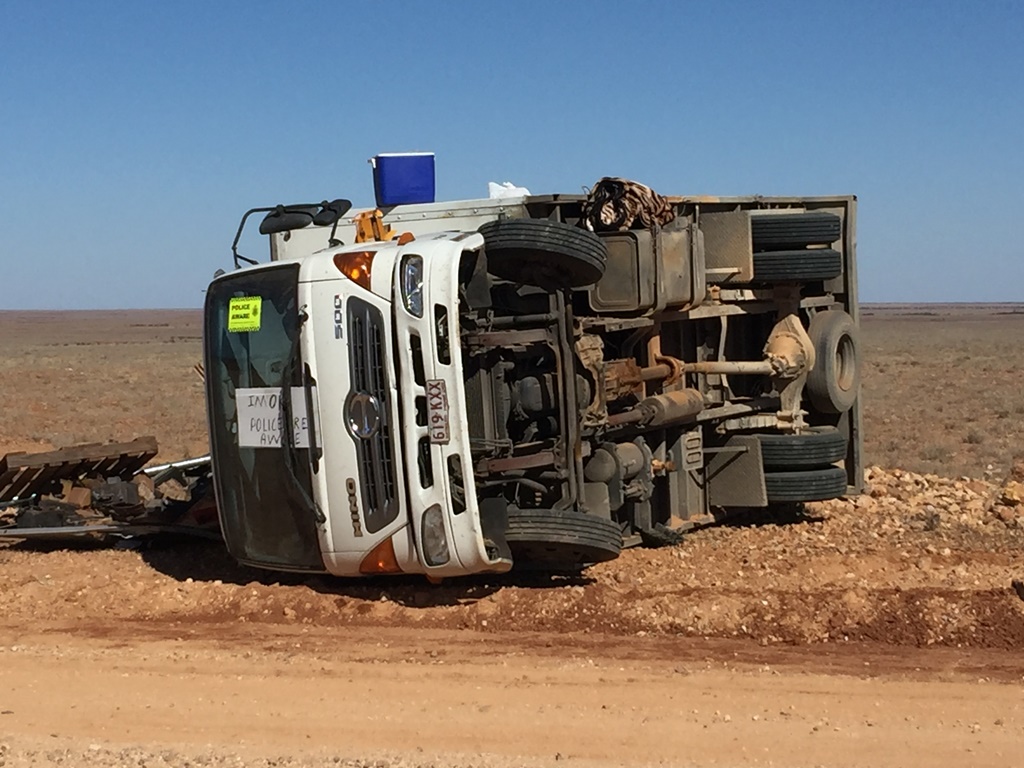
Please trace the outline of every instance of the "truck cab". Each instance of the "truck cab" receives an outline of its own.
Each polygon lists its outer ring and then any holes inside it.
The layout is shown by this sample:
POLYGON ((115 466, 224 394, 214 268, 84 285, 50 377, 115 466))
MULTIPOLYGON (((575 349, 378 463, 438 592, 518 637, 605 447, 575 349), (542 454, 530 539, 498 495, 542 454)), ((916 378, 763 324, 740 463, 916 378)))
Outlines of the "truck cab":
POLYGON ((669 225, 593 233, 583 227, 586 198, 558 195, 403 206, 345 213, 327 225, 308 224, 270 234, 271 260, 219 275, 209 287, 205 309, 204 348, 211 447, 222 528, 230 552, 246 565, 349 576, 414 573, 436 578, 509 570, 514 565, 564 570, 616 557, 624 545, 672 543, 683 531, 745 509, 828 498, 858 490, 861 483, 854 253, 855 198, 670 198, 675 217, 669 225))

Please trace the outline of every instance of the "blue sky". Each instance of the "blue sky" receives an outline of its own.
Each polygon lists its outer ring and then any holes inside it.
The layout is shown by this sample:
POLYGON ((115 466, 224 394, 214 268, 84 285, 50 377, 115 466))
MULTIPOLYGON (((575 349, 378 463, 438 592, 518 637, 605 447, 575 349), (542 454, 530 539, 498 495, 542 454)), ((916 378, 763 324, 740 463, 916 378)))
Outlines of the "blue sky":
POLYGON ((1024 204, 1024 14, 1022 2, 532 2, 263 3, 259 2, 0 2, 0 203, 7 222, 0 240, 0 309, 200 307, 203 287, 217 268, 229 265, 229 245, 241 213, 252 206, 344 196, 364 205, 373 202, 369 157, 381 151, 436 151, 438 199, 486 197, 486 182, 511 180, 538 193, 578 191, 605 174, 636 178, 667 194, 858 194, 861 292, 863 301, 1024 301, 1024 241, 1018 224, 1024 204))

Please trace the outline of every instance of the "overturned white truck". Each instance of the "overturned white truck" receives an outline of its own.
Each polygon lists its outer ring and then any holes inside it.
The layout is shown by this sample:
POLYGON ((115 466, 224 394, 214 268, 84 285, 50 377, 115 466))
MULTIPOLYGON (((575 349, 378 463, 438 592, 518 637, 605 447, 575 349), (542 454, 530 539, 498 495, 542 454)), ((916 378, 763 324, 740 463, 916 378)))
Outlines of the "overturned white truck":
POLYGON ((349 575, 417 573, 433 578, 509 570, 513 565, 563 570, 614 558, 624 545, 673 543, 682 531, 740 510, 831 498, 858 491, 862 482, 855 257, 856 198, 668 197, 669 215, 631 229, 584 196, 552 195, 405 206, 353 213, 346 202, 267 209, 260 231, 271 235, 271 261, 223 273, 211 283, 206 300, 204 346, 212 456, 223 535, 233 556, 255 567, 349 575))

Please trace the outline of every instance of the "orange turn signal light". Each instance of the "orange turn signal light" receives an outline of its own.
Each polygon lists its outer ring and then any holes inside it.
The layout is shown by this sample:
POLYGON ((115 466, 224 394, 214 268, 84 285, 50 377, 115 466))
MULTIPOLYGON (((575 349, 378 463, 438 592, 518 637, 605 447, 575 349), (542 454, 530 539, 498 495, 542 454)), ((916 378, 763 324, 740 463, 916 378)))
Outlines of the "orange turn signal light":
POLYGON ((370 290, 371 271, 372 263, 375 253, 371 251, 358 251, 336 254, 333 258, 335 266, 341 273, 367 290, 370 290))
POLYGON ((402 573, 402 570, 398 564, 392 540, 390 537, 381 542, 365 556, 360 565, 359 572, 363 574, 387 574, 402 573))

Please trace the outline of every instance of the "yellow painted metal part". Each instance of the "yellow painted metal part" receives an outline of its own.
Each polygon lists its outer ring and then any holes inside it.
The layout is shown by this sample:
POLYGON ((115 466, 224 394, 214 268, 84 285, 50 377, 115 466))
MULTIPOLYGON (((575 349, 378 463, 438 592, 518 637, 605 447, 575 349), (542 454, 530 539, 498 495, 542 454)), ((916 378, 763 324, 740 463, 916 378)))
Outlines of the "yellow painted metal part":
POLYGON ((357 215, 354 220, 356 231, 355 243, 377 242, 388 241, 397 237, 398 233, 387 224, 383 222, 383 213, 378 209, 371 211, 366 211, 357 215))

